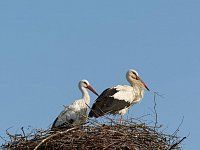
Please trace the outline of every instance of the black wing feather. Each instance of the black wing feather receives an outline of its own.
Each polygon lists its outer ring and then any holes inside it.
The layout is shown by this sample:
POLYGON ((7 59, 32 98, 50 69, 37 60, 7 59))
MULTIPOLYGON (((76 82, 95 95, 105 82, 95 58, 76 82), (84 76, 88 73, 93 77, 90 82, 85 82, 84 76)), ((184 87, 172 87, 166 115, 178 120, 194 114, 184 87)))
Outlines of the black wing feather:
POLYGON ((114 97, 110 97, 112 96, 119 91, 115 88, 107 88, 109 89, 104 90, 100 96, 98 97, 93 105, 89 114, 89 117, 95 117, 97 118, 106 114, 115 114, 120 110, 130 106, 130 103, 123 100, 115 99, 114 97))

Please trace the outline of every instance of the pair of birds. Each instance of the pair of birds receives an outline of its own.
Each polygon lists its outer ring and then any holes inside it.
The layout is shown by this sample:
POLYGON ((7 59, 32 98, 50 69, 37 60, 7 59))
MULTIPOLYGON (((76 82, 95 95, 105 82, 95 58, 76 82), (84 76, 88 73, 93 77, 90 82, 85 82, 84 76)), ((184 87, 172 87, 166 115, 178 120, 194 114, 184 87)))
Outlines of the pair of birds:
POLYGON ((77 125, 83 124, 87 120, 87 116, 92 117, 99 118, 97 117, 103 116, 107 114, 111 114, 115 115, 117 114, 121 115, 120 122, 121 122, 122 117, 128 110, 131 106, 137 103, 143 98, 144 90, 145 89, 149 91, 149 89, 143 81, 135 70, 131 69, 126 73, 126 78, 130 85, 119 85, 109 88, 105 89, 99 96, 97 93, 87 80, 81 80, 79 83, 79 88, 82 94, 82 98, 73 102, 71 105, 65 107, 65 108, 55 120, 52 126, 52 129, 59 128, 68 128, 72 126, 77 125), (94 103, 89 113, 89 115, 87 114, 89 106, 90 101, 90 97, 87 89, 88 89, 98 96, 98 97, 94 103))

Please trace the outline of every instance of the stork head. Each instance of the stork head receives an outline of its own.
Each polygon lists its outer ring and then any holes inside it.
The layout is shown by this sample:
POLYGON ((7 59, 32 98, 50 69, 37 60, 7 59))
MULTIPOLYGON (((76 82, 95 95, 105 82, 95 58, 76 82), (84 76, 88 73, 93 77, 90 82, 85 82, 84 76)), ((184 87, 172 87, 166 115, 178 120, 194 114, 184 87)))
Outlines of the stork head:
POLYGON ((81 89, 83 87, 90 90, 91 91, 96 95, 99 96, 97 93, 87 80, 81 80, 79 83, 79 88, 81 89))
POLYGON ((132 69, 128 70, 128 72, 126 73, 126 77, 128 81, 132 86, 133 84, 136 85, 141 86, 139 87, 144 88, 148 90, 149 92, 149 88, 147 86, 139 76, 139 74, 137 73, 138 72, 132 69))

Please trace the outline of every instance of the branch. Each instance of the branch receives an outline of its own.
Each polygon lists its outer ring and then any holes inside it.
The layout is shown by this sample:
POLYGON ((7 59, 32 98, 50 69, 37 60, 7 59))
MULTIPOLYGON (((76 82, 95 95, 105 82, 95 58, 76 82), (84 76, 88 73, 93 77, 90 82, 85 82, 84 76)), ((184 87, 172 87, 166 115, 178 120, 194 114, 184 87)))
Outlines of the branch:
POLYGON ((185 138, 186 140, 186 137, 184 137, 178 142, 177 142, 170 147, 169 150, 171 150, 181 143, 185 138))
POLYGON ((154 93, 154 106, 153 110, 154 108, 155 120, 155 129, 157 127, 158 121, 158 117, 156 109, 156 105, 157 105, 156 101, 156 97, 157 93, 155 91, 154 93))
POLYGON ((75 128, 71 128, 65 131, 60 131, 54 134, 53 134, 50 136, 42 140, 34 149, 35 150, 36 150, 44 143, 48 140, 52 138, 53 137, 57 136, 57 135, 66 133, 70 131, 78 128, 79 127, 73 127, 75 128))

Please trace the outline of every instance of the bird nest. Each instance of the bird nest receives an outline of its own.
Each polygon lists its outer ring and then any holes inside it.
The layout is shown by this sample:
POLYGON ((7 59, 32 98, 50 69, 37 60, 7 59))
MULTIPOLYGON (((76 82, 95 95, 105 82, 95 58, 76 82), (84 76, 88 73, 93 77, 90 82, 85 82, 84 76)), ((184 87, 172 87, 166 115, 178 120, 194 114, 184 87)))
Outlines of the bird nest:
POLYGON ((7 133, 11 139, 0 147, 4 149, 29 150, 35 150, 48 149, 59 150, 63 149, 67 150, 78 149, 91 150, 89 149, 97 150, 95 149, 102 150, 114 150, 112 149, 121 150, 181 150, 180 144, 185 138, 180 139, 177 135, 168 135, 161 132, 157 126, 151 126, 144 123, 139 122, 134 122, 130 121, 132 122, 127 122, 123 124, 109 123, 106 124, 92 123, 91 122, 81 126, 76 126, 70 129, 53 131, 49 130, 35 130, 32 132, 27 134, 26 135, 22 127, 22 134, 12 135, 7 133))

